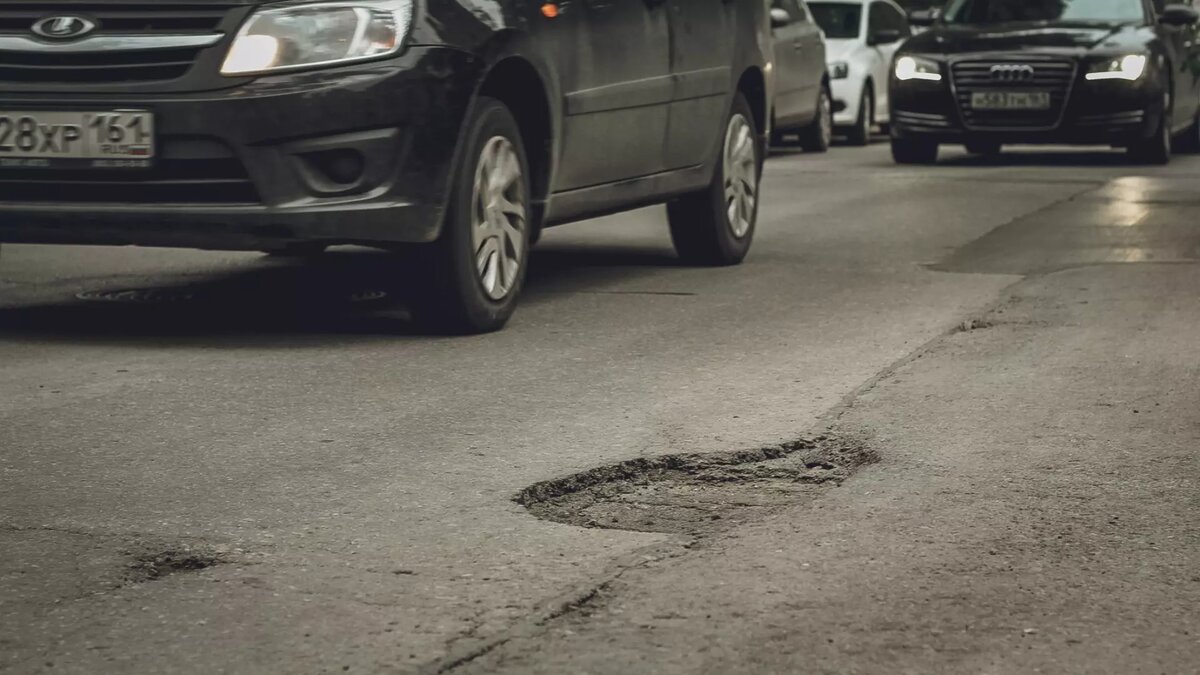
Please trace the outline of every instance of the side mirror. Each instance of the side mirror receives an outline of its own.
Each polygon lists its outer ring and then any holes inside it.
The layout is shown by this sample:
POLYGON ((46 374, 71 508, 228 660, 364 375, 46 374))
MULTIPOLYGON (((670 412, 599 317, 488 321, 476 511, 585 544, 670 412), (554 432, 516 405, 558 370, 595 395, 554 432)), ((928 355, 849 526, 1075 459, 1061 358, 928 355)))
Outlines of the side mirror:
POLYGON ((903 37, 901 31, 894 29, 880 29, 868 36, 867 42, 868 46, 885 45, 897 42, 903 37))
POLYGON ((1194 9, 1186 5, 1178 4, 1173 4, 1165 7, 1160 15, 1159 19, 1161 23, 1174 26, 1184 26, 1196 24, 1200 19, 1200 14, 1194 9))
POLYGON ((781 8, 772 8, 770 11, 770 19, 772 28, 778 28, 786 26, 792 23, 792 18, 789 12, 781 8))
POLYGON ((935 9, 926 9, 924 10, 917 10, 909 13, 908 17, 909 21, 912 25, 925 27, 933 25, 937 20, 939 12, 935 9))

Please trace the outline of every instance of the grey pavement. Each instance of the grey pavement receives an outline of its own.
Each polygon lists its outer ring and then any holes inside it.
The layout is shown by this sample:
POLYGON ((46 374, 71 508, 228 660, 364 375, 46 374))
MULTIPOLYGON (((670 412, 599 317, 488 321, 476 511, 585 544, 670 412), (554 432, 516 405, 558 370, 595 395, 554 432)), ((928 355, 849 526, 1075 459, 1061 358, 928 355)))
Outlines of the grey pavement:
POLYGON ((0 670, 19 672, 880 672, 1186 672, 1199 658, 1196 432, 1197 213, 1200 158, 1183 158, 1166 168, 1129 167, 1113 153, 1025 152, 991 163, 952 153, 937 167, 896 168, 881 144, 819 156, 785 152, 768 162, 758 241, 745 266, 694 270, 674 265, 660 211, 646 210, 550 231, 535 256, 525 304, 501 334, 463 339, 432 338, 409 331, 402 313, 348 300, 394 282, 392 257, 346 250, 304 265, 251 254, 7 246, 0 253, 0 626, 0 670), (700 537, 576 527, 537 520, 511 498, 533 483, 632 458, 735 450, 786 441, 831 427, 868 435, 882 460, 821 495, 735 529, 700 537), (98 300, 126 289, 159 289, 142 304, 98 300))

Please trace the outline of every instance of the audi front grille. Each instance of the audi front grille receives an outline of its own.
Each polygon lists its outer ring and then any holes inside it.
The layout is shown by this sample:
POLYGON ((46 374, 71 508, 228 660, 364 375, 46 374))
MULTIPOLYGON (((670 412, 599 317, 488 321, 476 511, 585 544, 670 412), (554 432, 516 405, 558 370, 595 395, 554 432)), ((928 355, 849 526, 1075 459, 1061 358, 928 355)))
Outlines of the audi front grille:
POLYGON ((950 68, 952 84, 964 126, 969 129, 992 130, 1050 130, 1059 126, 1076 74, 1076 63, 1068 60, 1032 59, 1014 60, 967 60, 953 63, 950 68), (1043 110, 976 110, 971 107, 972 94, 982 91, 1016 91, 1045 92, 1049 94, 1050 106, 1043 110))

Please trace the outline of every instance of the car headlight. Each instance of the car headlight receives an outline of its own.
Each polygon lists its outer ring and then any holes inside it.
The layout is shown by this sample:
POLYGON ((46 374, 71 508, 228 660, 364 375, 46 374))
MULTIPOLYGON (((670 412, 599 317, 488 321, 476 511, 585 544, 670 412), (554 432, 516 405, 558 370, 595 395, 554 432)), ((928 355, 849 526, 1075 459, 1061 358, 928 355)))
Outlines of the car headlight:
POLYGON ((829 65, 830 79, 846 79, 849 75, 849 66, 847 62, 836 62, 829 65))
POLYGON ((1086 80, 1103 80, 1116 79, 1132 81, 1139 79, 1144 72, 1148 57, 1142 54, 1130 54, 1095 63, 1089 67, 1089 71, 1086 75, 1086 80))
POLYGON ((894 74, 897 79, 903 81, 914 80, 941 81, 942 77, 938 63, 929 59, 906 55, 895 59, 894 74))
POLYGON ((238 76, 334 65, 389 56, 400 51, 411 27, 413 14, 413 0, 350 0, 267 7, 254 13, 235 37, 221 71, 223 75, 238 76))

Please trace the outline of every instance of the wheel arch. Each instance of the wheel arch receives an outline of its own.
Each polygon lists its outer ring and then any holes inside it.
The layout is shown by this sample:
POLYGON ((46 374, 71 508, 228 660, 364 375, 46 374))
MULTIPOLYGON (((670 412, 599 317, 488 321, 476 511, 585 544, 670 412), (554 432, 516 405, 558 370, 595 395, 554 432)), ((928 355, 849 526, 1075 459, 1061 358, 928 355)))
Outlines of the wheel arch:
POLYGON ((537 210, 535 234, 541 227, 554 169, 554 150, 556 133, 550 95, 544 77, 530 60, 516 54, 506 54, 496 59, 482 76, 476 91, 476 96, 486 96, 501 101, 514 115, 521 133, 525 154, 529 164, 531 200, 537 210))
POLYGON ((772 112, 771 108, 768 104, 766 82, 762 71, 758 68, 752 66, 743 71, 739 78, 736 91, 746 98, 753 114, 756 127, 760 135, 765 134, 769 129, 769 117, 772 112))

